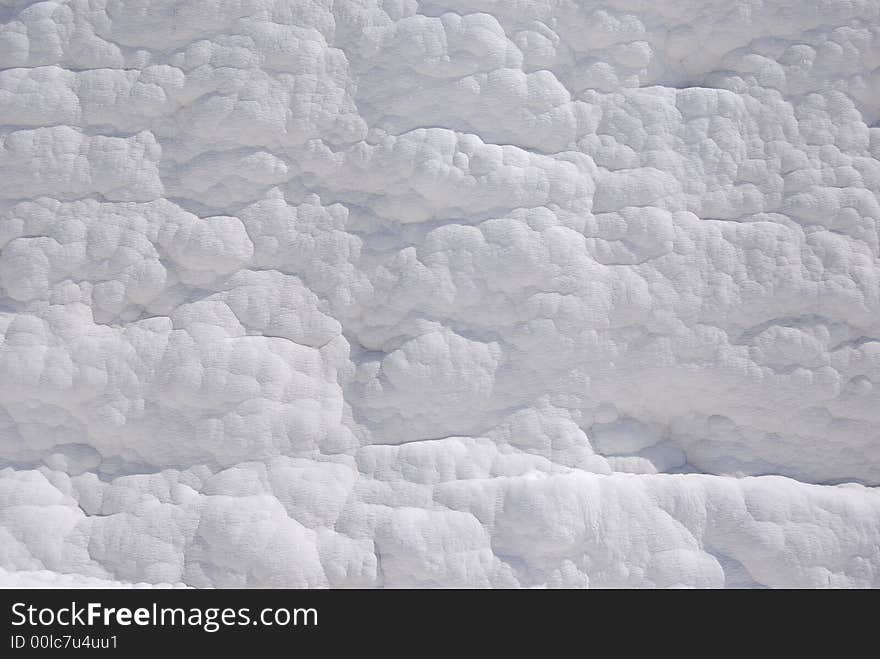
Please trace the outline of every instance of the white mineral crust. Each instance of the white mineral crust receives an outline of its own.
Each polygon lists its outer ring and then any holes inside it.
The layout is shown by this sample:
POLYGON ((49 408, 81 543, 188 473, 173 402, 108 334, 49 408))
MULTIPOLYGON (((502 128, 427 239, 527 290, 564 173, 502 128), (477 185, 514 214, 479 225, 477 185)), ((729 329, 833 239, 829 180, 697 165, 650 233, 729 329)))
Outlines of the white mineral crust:
POLYGON ((879 587, 880 567, 880 0, 49 0, 0 3, 0 583, 10 586, 186 585, 196 587, 603 587, 879 587))

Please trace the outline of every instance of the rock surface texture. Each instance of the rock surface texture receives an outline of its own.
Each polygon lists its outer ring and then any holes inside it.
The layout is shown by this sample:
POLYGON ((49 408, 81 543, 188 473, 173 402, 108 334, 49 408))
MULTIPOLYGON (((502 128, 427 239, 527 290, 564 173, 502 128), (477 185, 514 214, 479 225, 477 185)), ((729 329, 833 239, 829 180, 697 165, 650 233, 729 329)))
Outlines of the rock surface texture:
POLYGON ((164 584, 204 587, 569 587, 880 586, 880 0, 208 0, 1 0, 0 25, 0 584, 40 586, 164 584))

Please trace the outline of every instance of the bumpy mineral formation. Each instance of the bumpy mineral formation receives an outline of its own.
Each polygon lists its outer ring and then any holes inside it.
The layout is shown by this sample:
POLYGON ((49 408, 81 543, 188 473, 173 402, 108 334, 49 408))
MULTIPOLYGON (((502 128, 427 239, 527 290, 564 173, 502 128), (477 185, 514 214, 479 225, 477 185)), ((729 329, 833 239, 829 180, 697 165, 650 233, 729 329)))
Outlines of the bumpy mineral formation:
POLYGON ((880 586, 880 0, 657 0, 52 0, 3 0, 0 19, 0 582, 13 585, 182 584, 193 586, 880 586))

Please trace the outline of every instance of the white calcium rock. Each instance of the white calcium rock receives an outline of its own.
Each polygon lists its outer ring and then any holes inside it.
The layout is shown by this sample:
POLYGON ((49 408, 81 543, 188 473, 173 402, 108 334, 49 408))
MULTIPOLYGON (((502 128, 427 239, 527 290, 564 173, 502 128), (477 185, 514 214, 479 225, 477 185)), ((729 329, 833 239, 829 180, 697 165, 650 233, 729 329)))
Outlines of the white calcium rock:
POLYGON ((880 587, 880 1, 756 0, 751 3, 599 0, 234 0, 7 0, 0 20, 0 585, 35 587, 443 587, 880 587))

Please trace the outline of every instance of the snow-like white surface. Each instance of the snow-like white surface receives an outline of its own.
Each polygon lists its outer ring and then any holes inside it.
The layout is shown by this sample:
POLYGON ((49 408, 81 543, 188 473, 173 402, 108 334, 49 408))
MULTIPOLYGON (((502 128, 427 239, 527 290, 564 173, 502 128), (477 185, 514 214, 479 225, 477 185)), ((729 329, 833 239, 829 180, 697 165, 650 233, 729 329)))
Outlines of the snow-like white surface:
POLYGON ((0 585, 387 586, 880 586, 880 1, 876 0, 657 0, 178 0, 2 1, 0 14, 0 585))

